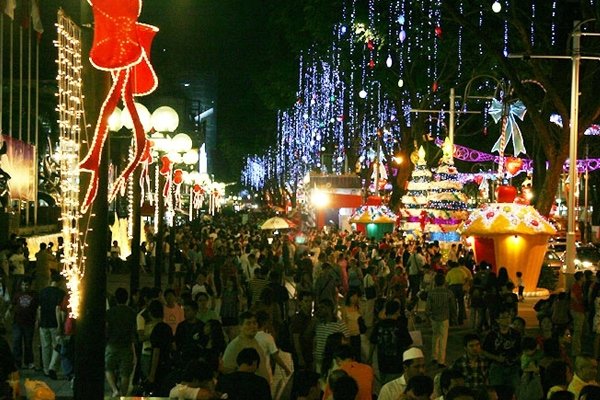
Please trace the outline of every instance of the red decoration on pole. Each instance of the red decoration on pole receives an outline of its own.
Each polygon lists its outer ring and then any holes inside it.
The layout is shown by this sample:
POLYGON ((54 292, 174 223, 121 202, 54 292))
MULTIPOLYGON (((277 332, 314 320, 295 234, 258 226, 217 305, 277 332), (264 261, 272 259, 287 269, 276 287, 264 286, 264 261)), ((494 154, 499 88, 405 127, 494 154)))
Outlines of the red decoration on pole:
POLYGON ((180 169, 175 169, 173 173, 173 181, 176 185, 180 185, 183 181, 183 171, 180 169))
POLYGON ((163 190, 163 197, 168 198, 172 176, 171 178, 171 160, 164 154, 161 158, 161 166, 159 171, 160 175, 165 176, 166 181, 163 190))
POLYGON ((158 81, 149 59, 151 45, 158 28, 136 22, 142 7, 142 0, 90 0, 94 15, 94 39, 90 55, 90 61, 97 69, 110 71, 113 82, 100 111, 93 140, 86 155, 80 164, 80 169, 92 173, 91 180, 82 205, 82 213, 86 212, 96 198, 98 186, 98 174, 102 150, 108 134, 108 120, 121 99, 131 116, 134 129, 134 157, 116 180, 109 197, 111 201, 124 185, 139 163, 143 161, 148 145, 144 130, 135 107, 133 97, 149 94, 157 87, 158 81))
POLYGON ((368 64, 368 65, 370 69, 374 69, 375 67, 375 61, 372 59, 371 59, 368 64))
POLYGON ((434 30, 436 37, 441 38, 442 36, 442 28, 440 26, 436 26, 434 29, 434 30))

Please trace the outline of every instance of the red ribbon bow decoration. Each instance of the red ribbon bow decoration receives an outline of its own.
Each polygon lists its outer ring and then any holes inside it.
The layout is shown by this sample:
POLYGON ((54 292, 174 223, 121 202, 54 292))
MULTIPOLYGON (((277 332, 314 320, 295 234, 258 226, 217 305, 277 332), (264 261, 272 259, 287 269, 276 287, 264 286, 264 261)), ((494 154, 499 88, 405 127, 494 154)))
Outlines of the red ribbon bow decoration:
POLYGON ((172 168, 171 161, 167 155, 163 155, 160 160, 161 162, 161 167, 159 171, 160 175, 165 176, 166 181, 163 190, 163 195, 166 199, 170 199, 170 196, 169 196, 172 178, 171 172, 172 168))
POLYGON ((93 139, 87 154, 80 164, 80 170, 91 172, 91 180, 82 205, 82 213, 86 212, 94 201, 98 191, 98 174, 102 150, 108 134, 108 120, 121 99, 131 116, 134 128, 134 156, 115 182, 109 197, 109 201, 113 199, 142 160, 148 144, 139 116, 135 107, 133 96, 147 95, 156 89, 158 81, 149 59, 151 44, 159 28, 137 22, 142 4, 142 0, 88 0, 93 9, 94 19, 94 39, 90 55, 90 62, 98 69, 111 72, 112 84, 100 110, 93 139))

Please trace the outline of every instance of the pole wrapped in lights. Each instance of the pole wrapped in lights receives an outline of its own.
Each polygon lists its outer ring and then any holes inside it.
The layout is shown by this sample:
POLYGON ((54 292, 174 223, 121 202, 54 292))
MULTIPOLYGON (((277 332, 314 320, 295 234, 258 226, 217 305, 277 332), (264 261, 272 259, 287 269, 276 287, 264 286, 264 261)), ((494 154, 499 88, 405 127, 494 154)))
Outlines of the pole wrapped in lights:
POLYGON ((79 222, 81 217, 79 199, 79 177, 80 127, 82 122, 83 110, 81 47, 81 29, 59 9, 57 28, 58 38, 55 44, 58 50, 58 72, 57 76, 58 84, 58 102, 57 109, 59 116, 58 120, 60 140, 59 139, 58 157, 60 166, 61 194, 59 201, 61 209, 62 235, 64 240, 62 262, 62 274, 67 278, 67 288, 69 292, 69 305, 71 317, 77 318, 79 313, 80 289, 80 284, 84 274, 84 260, 79 222))
POLYGON ((149 59, 151 45, 158 28, 137 22, 141 10, 142 0, 122 0, 117 2, 108 0, 90 0, 94 15, 94 40, 90 54, 90 61, 97 69, 110 71, 113 81, 108 94, 100 110, 95 133, 89 151, 80 164, 80 170, 93 174, 81 208, 84 213, 88 210, 96 197, 98 186, 98 171, 101 160, 101 154, 108 132, 108 121, 121 99, 132 118, 134 134, 134 157, 116 180, 108 199, 113 199, 140 162, 148 143, 138 112, 133 100, 133 96, 147 95, 156 89, 158 81, 149 59))

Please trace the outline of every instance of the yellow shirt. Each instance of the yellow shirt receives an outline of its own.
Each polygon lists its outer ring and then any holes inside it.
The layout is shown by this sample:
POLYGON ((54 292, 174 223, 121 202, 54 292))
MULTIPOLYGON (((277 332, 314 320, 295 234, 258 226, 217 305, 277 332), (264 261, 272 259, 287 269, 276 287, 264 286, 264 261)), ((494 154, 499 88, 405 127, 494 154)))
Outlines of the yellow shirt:
POLYGON ((593 381, 586 382, 584 381, 579 377, 575 373, 571 382, 568 387, 568 391, 574 394, 575 395, 575 399, 579 399, 579 394, 583 388, 584 387, 588 385, 598 386, 598 383, 592 380, 593 381))
POLYGON ((446 275, 446 283, 449 285, 463 285, 466 281, 466 277, 464 273, 460 268, 456 267, 454 267, 449 270, 446 275))

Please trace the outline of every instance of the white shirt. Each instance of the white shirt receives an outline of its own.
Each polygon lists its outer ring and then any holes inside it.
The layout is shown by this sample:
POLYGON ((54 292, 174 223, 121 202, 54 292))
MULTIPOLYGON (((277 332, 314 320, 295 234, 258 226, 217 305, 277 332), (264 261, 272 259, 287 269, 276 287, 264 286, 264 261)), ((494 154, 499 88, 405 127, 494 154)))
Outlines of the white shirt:
POLYGON ((407 383, 403 374, 401 377, 391 381, 384 385, 381 389, 377 400, 395 400, 399 398, 404 392, 406 388, 407 383))
POLYGON ((178 384, 170 391, 169 398, 172 399, 185 400, 189 400, 196 399, 198 395, 200 388, 193 388, 182 384, 178 384))
POLYGON ((255 337, 261 347, 267 356, 266 358, 267 370, 269 374, 268 382, 271 384, 273 378, 272 374, 271 361, 271 357, 269 356, 276 354, 279 350, 276 345, 275 341, 272 335, 266 332, 262 331, 258 331, 255 337))

